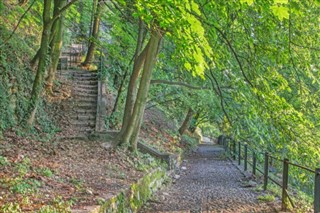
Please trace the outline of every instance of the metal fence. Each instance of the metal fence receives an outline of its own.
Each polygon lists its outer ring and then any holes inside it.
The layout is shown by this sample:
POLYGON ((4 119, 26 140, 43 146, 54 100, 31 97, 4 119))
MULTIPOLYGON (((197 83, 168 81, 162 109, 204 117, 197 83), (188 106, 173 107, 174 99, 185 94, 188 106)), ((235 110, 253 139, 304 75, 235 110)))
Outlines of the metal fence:
MULTIPOLYGON (((244 170, 248 172, 248 164, 250 164, 252 168, 252 174, 255 175, 259 172, 263 175, 263 189, 267 190, 269 180, 282 189, 282 194, 281 198, 282 202, 282 210, 286 211, 289 206, 289 202, 295 209, 295 205, 289 194, 289 170, 292 167, 298 168, 303 170, 308 173, 312 174, 314 177, 314 183, 311 182, 310 184, 314 184, 313 196, 314 200, 314 204, 313 208, 315 213, 320 213, 320 168, 312 169, 295 163, 286 158, 282 159, 274 156, 267 152, 263 152, 256 150, 248 145, 247 143, 241 142, 237 142, 229 138, 225 138, 222 142, 222 144, 230 157, 240 165, 243 163, 244 170), (270 161, 276 161, 282 164, 280 180, 276 180, 276 178, 270 175, 270 161), (261 170, 257 165, 258 155, 263 156, 262 159, 263 168, 261 170)), ((294 188, 290 188, 292 190, 294 188)))

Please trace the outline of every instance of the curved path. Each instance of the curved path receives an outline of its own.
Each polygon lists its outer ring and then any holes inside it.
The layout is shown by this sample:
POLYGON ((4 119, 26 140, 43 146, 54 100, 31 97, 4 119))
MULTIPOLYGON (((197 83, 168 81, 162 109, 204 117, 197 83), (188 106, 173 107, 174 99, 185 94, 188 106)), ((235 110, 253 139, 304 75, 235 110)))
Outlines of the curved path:
POLYGON ((244 187, 242 180, 244 176, 230 161, 225 158, 223 149, 216 145, 203 144, 198 147, 197 151, 187 157, 186 161, 182 167, 181 173, 181 177, 173 184, 156 193, 153 199, 148 202, 140 211, 141 213, 154 212, 221 212, 225 213, 246 212, 276 212, 272 206, 258 201, 257 198, 259 194, 251 187, 244 187))

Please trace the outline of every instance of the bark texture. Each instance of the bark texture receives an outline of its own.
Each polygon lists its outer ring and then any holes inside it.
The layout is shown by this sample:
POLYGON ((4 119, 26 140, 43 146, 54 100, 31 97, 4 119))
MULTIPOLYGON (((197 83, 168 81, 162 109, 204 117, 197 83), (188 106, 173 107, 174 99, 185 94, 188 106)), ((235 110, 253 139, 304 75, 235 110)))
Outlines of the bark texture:
POLYGON ((52 3, 51 0, 44 0, 43 21, 43 28, 40 46, 39 53, 39 61, 36 76, 33 85, 30 102, 29 108, 27 114, 28 117, 26 123, 29 127, 32 126, 34 121, 37 107, 42 92, 44 79, 44 76, 46 68, 46 59, 50 40, 51 30, 52 23, 50 15, 51 7, 52 3))
POLYGON ((149 44, 142 50, 144 40, 144 36, 145 28, 142 21, 140 19, 139 24, 139 32, 138 36, 136 49, 135 54, 134 64, 132 73, 130 77, 129 82, 126 99, 125 107, 121 130, 118 136, 118 140, 122 138, 124 133, 128 126, 130 118, 132 115, 134 105, 137 93, 138 81, 140 74, 140 72, 145 62, 147 51, 149 44))
POLYGON ((96 43, 99 38, 99 32, 101 17, 101 15, 104 3, 104 0, 99 0, 98 3, 97 8, 95 12, 92 29, 89 41, 89 45, 85 60, 82 65, 86 67, 90 65, 94 59, 94 56, 96 47, 96 43))
MULTIPOLYGON (((63 24, 65 12, 58 17, 53 24, 51 31, 51 37, 50 50, 50 64, 48 70, 48 74, 46 80, 46 89, 47 93, 52 94, 53 94, 53 82, 55 78, 56 73, 62 46, 63 40, 63 24)), ((54 15, 58 14, 60 9, 66 4, 66 0, 54 0, 54 15)))
POLYGON ((179 131, 180 135, 184 135, 182 134, 189 128, 192 118, 194 114, 194 111, 190 108, 189 108, 186 116, 181 126, 178 131, 179 131))
MULTIPOLYGON (((156 63, 159 47, 162 39, 162 35, 157 29, 153 29, 148 43, 146 47, 143 52, 145 52, 145 58, 144 60, 142 73, 136 98, 134 104, 132 114, 129 118, 128 124, 123 130, 123 134, 121 138, 121 143, 129 146, 130 151, 137 151, 137 141, 140 130, 148 94, 149 90, 152 73, 152 71, 156 63)), ((140 65, 141 61, 140 63, 135 63, 136 65, 140 65)))

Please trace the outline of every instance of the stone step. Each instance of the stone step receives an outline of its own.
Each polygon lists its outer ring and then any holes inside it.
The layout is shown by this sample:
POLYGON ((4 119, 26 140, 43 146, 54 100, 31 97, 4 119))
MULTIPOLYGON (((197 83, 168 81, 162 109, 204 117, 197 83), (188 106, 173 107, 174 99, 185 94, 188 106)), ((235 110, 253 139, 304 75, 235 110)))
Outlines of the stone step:
POLYGON ((80 93, 79 92, 83 94, 85 93, 88 94, 93 94, 97 95, 98 91, 96 90, 87 89, 81 88, 74 88, 74 92, 76 93, 80 93))
POLYGON ((83 76, 85 77, 81 76, 83 77, 75 76, 71 76, 73 80, 78 81, 96 81, 97 82, 98 81, 98 77, 96 76, 83 76))
POLYGON ((58 71, 60 70, 57 71, 58 75, 67 76, 77 79, 77 78, 84 79, 90 78, 97 79, 98 79, 98 77, 96 73, 81 72, 65 71, 58 71))
POLYGON ((74 81, 81 81, 79 82, 86 81, 96 81, 96 82, 98 81, 98 77, 95 75, 88 75, 82 76, 74 75, 71 73, 61 73, 63 74, 58 74, 58 76, 62 78, 66 78, 70 79, 74 81))
POLYGON ((76 105, 78 103, 86 103, 91 104, 96 106, 97 104, 97 100, 96 96, 95 98, 91 98, 83 97, 82 98, 78 98, 74 99, 76 101, 76 105))
POLYGON ((74 80, 74 81, 77 85, 78 86, 82 85, 89 86, 96 86, 97 88, 98 82, 99 81, 93 80, 84 80, 78 81, 80 80, 74 80))
POLYGON ((91 102, 95 102, 96 105, 97 101, 97 95, 91 94, 93 95, 89 94, 83 94, 79 95, 75 95, 74 100, 79 101, 77 102, 82 101, 91 102))
POLYGON ((70 121, 71 125, 74 127, 86 129, 90 129, 93 128, 91 129, 95 128, 95 122, 91 122, 87 121, 86 122, 80 121, 75 120, 77 121, 70 121))
POLYGON ((86 127, 80 127, 74 126, 74 130, 76 130, 78 132, 85 134, 90 134, 94 132, 95 130, 95 128, 88 127, 90 128, 86 127))
POLYGON ((93 122, 91 121, 95 122, 96 120, 96 115, 94 114, 88 115, 84 115, 79 114, 71 116, 72 120, 77 121, 86 121, 93 122))
POLYGON ((76 87, 79 89, 84 89, 93 90, 97 90, 98 89, 98 85, 97 84, 95 85, 88 85, 78 84, 76 87))
POLYGON ((82 72, 74 72, 73 71, 72 76, 77 77, 85 77, 83 78, 90 77, 97 77, 97 72, 92 72, 84 71, 82 72))
POLYGON ((75 108, 72 110, 75 114, 88 115, 96 115, 96 108, 84 109, 79 108, 75 108))
POLYGON ((80 93, 76 93, 75 95, 74 93, 74 99, 84 99, 97 100, 97 94, 80 93))
POLYGON ((90 72, 85 70, 77 69, 70 69, 66 70, 58 70, 58 72, 72 74, 78 74, 76 75, 81 74, 96 74, 96 72, 90 72))
POLYGON ((95 103, 94 105, 90 103, 78 103, 73 107, 80 109, 84 109, 89 110, 93 109, 91 110, 96 110, 97 107, 95 103))

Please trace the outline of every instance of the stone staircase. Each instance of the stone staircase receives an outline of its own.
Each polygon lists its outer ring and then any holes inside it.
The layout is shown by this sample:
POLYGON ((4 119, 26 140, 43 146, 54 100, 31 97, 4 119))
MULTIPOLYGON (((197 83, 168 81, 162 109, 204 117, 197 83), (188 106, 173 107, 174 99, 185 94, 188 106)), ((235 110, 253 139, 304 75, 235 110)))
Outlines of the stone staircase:
POLYGON ((72 98, 70 99, 66 110, 70 116, 68 117, 70 126, 76 133, 81 133, 87 135, 92 134, 95 130, 96 125, 97 107, 98 85, 98 78, 96 72, 91 72, 83 70, 66 70, 61 73, 61 77, 69 79, 72 84, 72 98))
POLYGON ((72 88, 71 97, 64 108, 66 121, 64 122, 69 128, 67 129, 72 129, 72 135, 83 135, 87 136, 93 133, 101 132, 105 130, 106 104, 106 90, 105 83, 98 78, 97 72, 89 71, 80 69, 81 57, 83 53, 83 44, 70 44, 62 53, 60 57, 58 76, 62 79, 66 79, 68 83, 70 83, 72 88))

